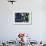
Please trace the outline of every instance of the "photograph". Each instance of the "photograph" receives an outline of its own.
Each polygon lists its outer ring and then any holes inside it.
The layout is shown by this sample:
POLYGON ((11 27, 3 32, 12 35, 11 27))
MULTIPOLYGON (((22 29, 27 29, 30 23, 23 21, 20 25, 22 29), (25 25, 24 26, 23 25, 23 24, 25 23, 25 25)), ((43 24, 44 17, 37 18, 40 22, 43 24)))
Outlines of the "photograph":
POLYGON ((46 46, 46 0, 0 0, 0 46, 46 46))

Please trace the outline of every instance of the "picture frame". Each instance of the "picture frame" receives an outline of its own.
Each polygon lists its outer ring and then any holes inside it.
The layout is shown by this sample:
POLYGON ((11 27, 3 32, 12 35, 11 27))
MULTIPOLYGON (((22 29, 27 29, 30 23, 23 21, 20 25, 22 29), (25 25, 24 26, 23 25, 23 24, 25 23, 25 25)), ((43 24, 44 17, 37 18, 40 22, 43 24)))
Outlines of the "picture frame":
POLYGON ((16 11, 13 13, 13 17, 12 22, 14 25, 32 25, 32 11, 16 11), (26 17, 27 15, 27 19, 26 17), (22 20, 22 18, 23 18, 23 19, 22 20), (25 19, 24 20, 24 18, 25 18, 25 19))

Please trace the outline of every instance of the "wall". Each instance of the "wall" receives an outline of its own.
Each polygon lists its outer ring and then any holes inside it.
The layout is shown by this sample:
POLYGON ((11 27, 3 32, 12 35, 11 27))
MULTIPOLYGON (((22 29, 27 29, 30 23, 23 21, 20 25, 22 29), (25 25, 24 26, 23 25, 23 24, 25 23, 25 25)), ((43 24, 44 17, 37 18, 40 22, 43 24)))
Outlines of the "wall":
POLYGON ((46 18, 46 12, 45 14, 46 10, 45 7, 46 7, 44 2, 46 1, 44 0, 16 0, 16 1, 13 5, 9 2, 6 0, 0 0, 0 41, 3 40, 8 40, 15 39, 17 36, 18 32, 26 32, 30 34, 31 34, 31 38, 38 41, 43 40, 43 41, 46 40, 46 35, 45 37, 46 33, 46 20, 45 22, 46 18), (25 11, 23 10, 28 11, 26 10, 31 11, 32 11, 32 25, 14 25, 12 22, 12 18, 14 10, 15 11, 25 11))

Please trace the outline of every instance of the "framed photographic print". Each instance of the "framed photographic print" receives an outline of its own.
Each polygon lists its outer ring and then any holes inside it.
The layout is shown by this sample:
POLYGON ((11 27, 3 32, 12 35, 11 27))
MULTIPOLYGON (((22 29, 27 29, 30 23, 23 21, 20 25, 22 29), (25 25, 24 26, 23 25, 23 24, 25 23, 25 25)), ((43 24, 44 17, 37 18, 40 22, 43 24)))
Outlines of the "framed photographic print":
POLYGON ((27 12, 23 11, 25 12, 14 12, 13 17, 13 24, 19 24, 19 25, 23 24, 21 25, 26 24, 26 25, 29 24, 29 25, 32 24, 32 12, 25 11, 27 12))

